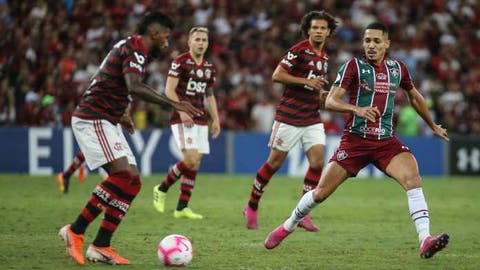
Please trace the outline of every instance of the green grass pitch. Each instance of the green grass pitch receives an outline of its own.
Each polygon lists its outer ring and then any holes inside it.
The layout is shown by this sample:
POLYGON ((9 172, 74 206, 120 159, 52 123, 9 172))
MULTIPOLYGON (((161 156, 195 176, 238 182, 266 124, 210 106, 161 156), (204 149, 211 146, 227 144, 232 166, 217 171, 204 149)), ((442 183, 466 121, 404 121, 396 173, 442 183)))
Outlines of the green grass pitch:
MULTIPOLYGON (((299 229, 274 250, 267 250, 262 246, 266 235, 286 218, 298 201, 301 187, 301 180, 276 175, 266 189, 259 212, 259 229, 251 232, 245 228, 242 209, 247 202, 253 175, 221 175, 199 174, 190 207, 205 216, 205 220, 175 220, 172 215, 178 196, 178 182, 167 195, 166 214, 157 214, 152 207, 152 188, 163 178, 163 174, 143 178, 143 188, 126 218, 115 234, 112 243, 118 252, 131 260, 132 266, 113 266, 87 263, 82 268, 67 257, 64 244, 59 239, 57 233, 61 226, 74 220, 100 178, 95 175, 89 175, 84 183, 79 183, 73 176, 69 195, 60 196, 54 177, 17 175, 0 175, 0 269, 110 269, 118 267, 122 269, 166 269, 157 259, 156 248, 161 238, 172 233, 182 234, 190 238, 194 247, 194 258, 188 269, 282 269, 480 269, 480 179, 447 177, 435 179, 427 178, 424 182, 424 190, 430 210, 431 232, 435 234, 445 231, 452 237, 449 246, 429 260, 423 260, 419 258, 415 229, 409 217, 405 192, 393 180, 381 179, 349 180, 340 187, 335 194, 312 212, 312 219, 322 229, 316 234, 299 229)), ((99 223, 98 218, 88 229, 85 238, 85 248, 93 240, 99 223)))

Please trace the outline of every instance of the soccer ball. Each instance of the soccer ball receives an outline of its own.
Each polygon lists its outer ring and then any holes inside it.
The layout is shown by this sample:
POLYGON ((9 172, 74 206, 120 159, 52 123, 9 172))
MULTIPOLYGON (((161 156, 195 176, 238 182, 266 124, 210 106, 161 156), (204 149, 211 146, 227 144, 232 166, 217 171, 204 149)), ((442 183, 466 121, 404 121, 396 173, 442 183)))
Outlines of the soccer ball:
POLYGON ((193 255, 193 249, 192 245, 190 241, 187 237, 180 235, 176 234, 172 234, 167 236, 161 240, 158 246, 158 256, 160 260, 164 265, 169 266, 187 266, 191 262, 193 255))

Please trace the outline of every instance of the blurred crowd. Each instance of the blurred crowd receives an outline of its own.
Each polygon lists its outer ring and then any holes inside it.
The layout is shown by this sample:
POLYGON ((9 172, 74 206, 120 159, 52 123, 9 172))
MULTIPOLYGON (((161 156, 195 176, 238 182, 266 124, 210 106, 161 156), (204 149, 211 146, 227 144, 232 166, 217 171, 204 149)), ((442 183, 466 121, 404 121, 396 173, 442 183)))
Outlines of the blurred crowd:
MULTIPOLYGON (((299 22, 302 16, 310 10, 326 10, 335 16, 341 24, 328 43, 330 82, 334 79, 337 68, 350 57, 362 55, 361 42, 362 29, 370 22, 378 19, 389 27, 391 41, 390 56, 400 59, 408 66, 416 85, 426 98, 436 121, 447 127, 450 133, 463 134, 480 134, 480 19, 480 3, 476 0, 426 0, 422 1, 368 0, 307 0, 303 1, 281 0, 166 0, 162 1, 146 0, 28 0, 0 0, 0 126, 10 125, 63 127, 69 126, 72 111, 106 53, 116 41, 135 32, 137 23, 147 10, 160 10, 171 16, 176 23, 168 52, 160 53, 149 65, 145 81, 159 91, 164 91, 165 78, 171 59, 187 49, 188 30, 193 26, 208 26, 211 32, 208 58, 216 65, 218 77, 215 91, 219 107, 221 124, 224 129, 269 132, 277 103, 283 92, 283 86, 270 81, 272 72, 288 48, 302 39, 299 22)), ((427 135, 429 130, 409 105, 404 92, 397 95, 397 121, 398 133, 406 135, 427 135)), ((133 105, 133 117, 137 128, 167 127, 170 109, 135 101, 133 105)), ((328 133, 341 133, 345 116, 328 112, 321 112, 328 133)))

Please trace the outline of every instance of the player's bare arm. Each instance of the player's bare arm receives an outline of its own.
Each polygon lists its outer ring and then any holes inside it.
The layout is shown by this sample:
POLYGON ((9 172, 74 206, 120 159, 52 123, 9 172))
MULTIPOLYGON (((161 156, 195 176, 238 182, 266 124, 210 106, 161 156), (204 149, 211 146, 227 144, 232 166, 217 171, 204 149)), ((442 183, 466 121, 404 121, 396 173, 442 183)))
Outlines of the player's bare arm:
POLYGON ((432 130, 435 135, 447 141, 449 141, 447 130, 443 128, 439 125, 434 122, 429 112, 428 107, 426 103, 424 98, 418 90, 415 87, 408 91, 408 95, 411 105, 427 124, 432 130))
POLYGON ((375 122, 380 115, 380 113, 377 107, 361 107, 355 106, 345 102, 343 98, 346 92, 345 88, 336 87, 332 87, 328 94, 325 104, 325 108, 336 112, 351 113, 356 115, 367 119, 368 121, 375 122))
POLYGON ((142 79, 140 75, 133 73, 126 73, 124 76, 127 88, 130 93, 131 94, 140 98, 148 102, 159 104, 161 105, 166 104, 170 105, 179 111, 183 111, 192 116, 195 115, 202 115, 202 111, 201 111, 190 104, 190 103, 182 101, 175 101, 169 98, 165 95, 159 93, 152 88, 142 82, 142 79))
POLYGON ((297 77, 290 74, 282 67, 278 65, 273 73, 272 78, 273 81, 285 84, 292 84, 305 85, 318 91, 322 90, 325 85, 328 85, 328 80, 322 76, 310 79, 301 77, 297 77))
POLYGON ((320 90, 319 96, 320 108, 323 109, 325 108, 325 102, 328 95, 328 91, 322 90, 320 90))
POLYGON ((207 104, 208 104, 207 108, 211 117, 212 117, 212 122, 211 126, 212 138, 217 138, 221 131, 219 119, 217 106, 216 99, 214 95, 213 90, 212 88, 207 88, 206 90, 206 94, 207 104))
MULTIPOLYGON (((166 96, 174 101, 178 102, 180 101, 175 91, 179 83, 179 78, 171 76, 168 76, 166 82, 165 92, 166 96)), ((184 112, 179 112, 180 117, 182 122, 185 126, 189 128, 193 127, 194 123, 193 119, 191 116, 184 112)))

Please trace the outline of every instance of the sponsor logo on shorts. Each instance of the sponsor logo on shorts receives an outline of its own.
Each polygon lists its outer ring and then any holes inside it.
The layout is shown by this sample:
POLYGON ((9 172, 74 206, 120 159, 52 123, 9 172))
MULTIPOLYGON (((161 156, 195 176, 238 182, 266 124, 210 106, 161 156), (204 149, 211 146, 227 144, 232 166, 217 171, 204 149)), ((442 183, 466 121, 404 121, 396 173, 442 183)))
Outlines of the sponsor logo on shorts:
POLYGON ((337 160, 340 161, 345 159, 349 156, 348 155, 345 151, 346 150, 339 150, 337 153, 337 160))

